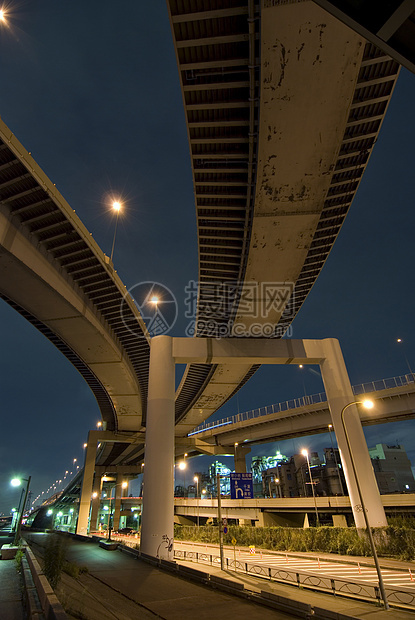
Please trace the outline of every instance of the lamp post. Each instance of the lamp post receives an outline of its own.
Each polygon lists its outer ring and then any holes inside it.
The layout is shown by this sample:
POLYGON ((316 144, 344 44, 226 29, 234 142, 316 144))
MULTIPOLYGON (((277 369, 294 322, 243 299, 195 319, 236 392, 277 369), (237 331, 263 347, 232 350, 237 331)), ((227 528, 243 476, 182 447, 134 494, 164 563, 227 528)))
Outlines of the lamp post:
POLYGON ((316 526, 319 527, 320 525, 319 517, 316 498, 315 493, 313 480, 311 470, 309 458, 307 450, 303 449, 301 453, 302 455, 306 457, 307 461, 308 468, 313 497, 315 509, 316 519, 316 526))
POLYGON ((409 370, 412 379, 414 378, 414 374, 411 367, 407 357, 406 355, 405 348, 403 342, 404 341, 400 338, 399 338, 395 341, 398 343, 402 344, 402 349, 403 355, 409 370))
POLYGON ((334 447, 332 436, 332 431, 333 427, 331 423, 328 426, 331 444, 333 455, 334 460, 339 481, 340 491, 343 496, 344 494, 343 483, 342 483, 339 466, 338 465, 334 447))
MULTIPOLYGON (((186 497, 186 493, 185 488, 186 483, 185 472, 187 465, 185 461, 186 460, 184 460, 179 463, 179 468, 182 472, 183 470, 183 497, 186 497)), ((186 454, 183 456, 185 457, 188 455, 186 454)))
POLYGON ((196 482, 196 487, 197 505, 197 526, 199 529, 199 512, 200 508, 199 499, 199 477, 197 476, 194 477, 194 482, 196 482))
POLYGON ((21 531, 22 520, 25 507, 29 490, 30 483, 31 479, 30 475, 28 479, 21 478, 23 479, 18 479, 16 478, 11 481, 12 486, 20 486, 22 480, 27 482, 26 490, 24 498, 23 504, 19 513, 14 541, 14 545, 17 546, 19 543, 21 531))
POLYGON ((344 415, 346 410, 353 405, 362 404, 365 408, 369 409, 374 406, 373 402, 369 400, 363 401, 354 401, 344 406, 341 412, 341 420, 351 461, 354 478, 357 487, 360 503, 364 518, 374 561, 378 577, 379 587, 386 611, 389 610, 389 606, 377 554, 375 545, 367 514, 362 492, 358 478, 353 454, 346 425, 345 424, 344 415))
POLYGON ((279 478, 275 478, 275 488, 276 486, 277 497, 279 498, 281 497, 281 493, 280 480, 279 478))
MULTIPOLYGON (((112 541, 111 540, 112 522, 112 515, 113 517, 112 508, 112 493, 113 489, 116 489, 118 483, 116 483, 110 488, 109 507, 109 512, 108 533, 108 541, 112 541)), ((121 486, 123 487, 121 488, 127 488, 128 484, 128 482, 122 482, 121 486)))
POLYGON ((112 263, 115 244, 117 228, 120 210, 121 210, 121 203, 117 201, 114 201, 112 205, 113 210, 116 211, 116 220, 114 232, 111 254, 110 259, 112 263))

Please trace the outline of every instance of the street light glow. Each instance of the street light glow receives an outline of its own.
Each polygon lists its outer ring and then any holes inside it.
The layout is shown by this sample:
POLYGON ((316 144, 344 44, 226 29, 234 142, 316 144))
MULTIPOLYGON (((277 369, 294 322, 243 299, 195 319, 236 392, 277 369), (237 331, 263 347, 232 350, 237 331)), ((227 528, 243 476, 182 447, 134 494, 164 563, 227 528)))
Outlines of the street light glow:
POLYGON ((363 401, 362 400, 362 404, 366 409, 370 409, 374 407, 374 404, 372 400, 368 399, 367 399, 363 401))
POLYGON ((121 203, 117 201, 114 201, 112 205, 113 209, 116 211, 120 211, 121 209, 121 203))
POLYGON ((11 485, 15 487, 20 486, 21 482, 21 480, 17 478, 15 478, 11 480, 11 485))
POLYGON ((151 303, 155 305, 157 305, 159 301, 159 298, 157 296, 153 296, 151 299, 151 303))
POLYGON ((183 461, 182 460, 179 464, 179 469, 182 470, 186 469, 186 463, 183 461))
POLYGON ((302 455, 306 457, 308 456, 308 451, 305 449, 304 448, 301 452, 302 455))

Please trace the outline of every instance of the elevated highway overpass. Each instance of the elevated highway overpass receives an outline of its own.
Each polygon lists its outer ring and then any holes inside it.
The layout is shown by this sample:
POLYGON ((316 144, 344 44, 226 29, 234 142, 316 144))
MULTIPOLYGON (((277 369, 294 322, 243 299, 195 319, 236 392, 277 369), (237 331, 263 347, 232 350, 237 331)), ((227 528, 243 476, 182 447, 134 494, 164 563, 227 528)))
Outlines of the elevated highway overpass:
MULTIPOLYGON (((199 243, 199 295, 195 336, 268 335, 282 336, 301 307, 325 263, 353 199, 375 143, 399 69, 398 64, 312 2, 231 2, 209 3, 172 0, 168 3, 182 90, 192 164, 199 243), (289 295, 269 304, 273 290, 265 290, 270 283, 289 295), (262 313, 262 304, 270 306, 262 313), (250 313, 249 306, 258 308, 250 313)), ((176 395, 176 436, 183 437, 227 401, 259 367, 251 364, 229 367, 195 363, 188 367, 176 395)))
MULTIPOLYGON (((279 337, 286 333, 324 265, 357 190, 379 132, 399 71, 399 64, 309 1, 290 3, 226 0, 214 4, 195 0, 170 0, 168 4, 186 117, 194 181, 199 250, 199 290, 195 337, 242 336, 279 337)), ((10 130, 0 123, 0 295, 52 341, 80 371, 95 394, 108 430, 118 434, 119 441, 111 441, 100 451, 97 465, 138 465, 144 454, 143 434, 146 422, 150 337, 136 306, 116 273, 110 259, 103 254, 72 209, 10 130)), ((259 365, 246 362, 234 365, 206 362, 189 364, 176 394, 175 433, 179 441, 229 399, 252 375, 259 365)))
MULTIPOLYGON (((229 519, 252 520, 258 526, 292 525, 303 526, 306 513, 313 514, 315 510, 315 505, 312 497, 298 497, 296 498, 260 498, 241 500, 234 500, 226 498, 221 499, 222 516, 229 519)), ((193 524, 197 518, 217 518, 217 499, 205 499, 201 500, 185 498, 175 498, 175 514, 179 523, 186 524, 186 519, 189 524, 193 524)), ((386 513, 390 515, 403 514, 415 514, 415 494, 394 494, 380 495, 386 513)), ((316 503, 319 513, 329 516, 338 515, 351 515, 352 509, 349 496, 328 496, 326 497, 316 497, 316 503)))
MULTIPOLYGON (((183 446, 189 454, 204 449, 207 454, 211 448, 213 454, 234 453, 235 442, 247 446, 315 434, 328 432, 328 426, 332 421, 325 393, 320 393, 265 407, 203 424, 189 434, 189 443, 183 446), (192 439, 196 444, 192 447, 192 439)), ((373 425, 415 418, 415 380, 412 374, 362 384, 352 388, 357 399, 366 398, 375 401, 375 408, 371 410, 362 409, 360 414, 362 425, 373 425)))
MULTIPOLYGON (((319 274, 340 229, 366 167, 399 73, 399 65, 311 2, 269 6, 250 2, 227 1, 216 5, 172 0, 168 3, 188 129, 195 192, 199 250, 199 293, 195 336, 251 334, 253 327, 267 329, 266 336, 280 336, 287 330, 319 274), (268 297, 264 287, 282 283, 282 296, 277 300, 268 297), (245 296, 257 309, 253 314, 244 312, 245 296), (265 303, 268 312, 257 311, 265 303)), ((50 339, 81 372, 97 399, 107 429, 121 433, 139 433, 145 429, 149 352, 149 335, 136 306, 107 256, 101 251, 76 214, 4 122, 0 123, 0 296, 50 339)), ((257 365, 192 364, 188 367, 176 396, 176 437, 183 438, 231 397, 257 369, 257 365)), ((133 450, 119 442, 106 449, 102 464, 116 460, 130 466, 142 460, 145 445, 137 443, 133 450)))

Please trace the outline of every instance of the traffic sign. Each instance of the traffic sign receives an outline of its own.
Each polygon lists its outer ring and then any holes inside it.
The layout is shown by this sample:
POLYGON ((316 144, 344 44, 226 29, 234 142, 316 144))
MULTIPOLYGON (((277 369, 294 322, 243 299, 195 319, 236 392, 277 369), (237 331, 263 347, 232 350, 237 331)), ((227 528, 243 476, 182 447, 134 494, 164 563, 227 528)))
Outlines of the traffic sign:
POLYGON ((252 473, 230 473, 231 499, 253 499, 253 484, 252 473))
POLYGON ((231 540, 232 545, 234 545, 234 547, 237 543, 237 541, 234 536, 231 540))
POLYGON ((226 534, 227 534, 228 530, 227 526, 224 526, 223 529, 223 533, 226 534))

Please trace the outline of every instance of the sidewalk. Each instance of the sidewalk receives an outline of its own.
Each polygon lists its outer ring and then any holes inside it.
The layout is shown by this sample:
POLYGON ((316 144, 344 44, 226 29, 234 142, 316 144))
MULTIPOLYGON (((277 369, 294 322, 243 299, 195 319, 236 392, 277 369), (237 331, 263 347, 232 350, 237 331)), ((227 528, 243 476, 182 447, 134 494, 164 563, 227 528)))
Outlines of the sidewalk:
MULTIPOLYGON (((81 574, 76 580, 63 573, 57 593, 67 611, 69 618, 84 618, 88 620, 153 620, 159 618, 166 620, 194 620, 228 620, 235 617, 245 620, 290 620, 292 616, 210 588, 169 573, 119 551, 106 551, 93 542, 83 542, 71 540, 66 556, 69 561, 88 568, 89 572, 81 574)), ((31 534, 26 540, 36 540, 37 535, 31 534)), ((37 554, 38 546, 32 546, 32 550, 37 554)))
POLYGON ((0 618, 7 620, 24 620, 26 617, 24 612, 20 577, 16 569, 16 565, 14 560, 0 560, 0 618))
MULTIPOLYGON (((89 620, 105 620, 109 619, 128 620, 138 617, 145 619, 157 616, 165 620, 182 620, 186 618, 225 620, 235 617, 250 620, 288 620, 292 615, 250 601, 234 594, 227 594, 156 567, 119 551, 106 551, 93 542, 71 541, 67 555, 68 560, 88 567, 90 573, 81 575, 78 581, 62 576, 68 605, 74 612, 81 613, 89 620)), ((253 593, 267 592, 292 601, 312 605, 314 609, 325 610, 319 617, 335 620, 359 619, 357 620, 415 620, 415 612, 393 609, 387 612, 374 603, 366 603, 343 597, 320 593, 274 582, 231 571, 220 571, 220 568, 189 562, 180 562, 181 565, 233 581, 253 593)))

